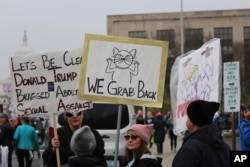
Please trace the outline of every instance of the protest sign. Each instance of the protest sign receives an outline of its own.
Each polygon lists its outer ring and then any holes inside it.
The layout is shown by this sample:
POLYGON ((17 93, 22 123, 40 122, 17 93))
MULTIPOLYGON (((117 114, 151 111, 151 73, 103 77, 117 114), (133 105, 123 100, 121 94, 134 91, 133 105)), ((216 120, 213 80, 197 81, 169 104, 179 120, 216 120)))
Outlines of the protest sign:
POLYGON ((81 68, 78 98, 83 99, 87 99, 95 101, 99 101, 110 102, 120 104, 130 104, 140 106, 161 107, 162 105, 164 89, 166 68, 168 49, 168 42, 166 41, 132 38, 86 34, 85 37, 83 58, 85 56, 81 68))
POLYGON ((84 110, 92 107, 92 102, 77 99, 79 75, 81 62, 82 62, 82 48, 78 49, 41 53, 37 53, 25 55, 17 56, 12 56, 10 59, 10 65, 12 89, 12 100, 13 104, 18 116, 47 116, 53 112, 58 112, 70 110, 84 110))
POLYGON ((221 77, 222 74, 221 69, 221 60, 220 39, 213 39, 207 42, 197 50, 191 51, 177 58, 172 68, 171 73, 170 81, 171 101, 172 108, 176 119, 175 124, 175 133, 179 133, 186 130, 186 118, 187 120, 186 110, 189 103, 194 100, 200 99, 210 101, 220 102, 220 95, 222 82, 221 77))

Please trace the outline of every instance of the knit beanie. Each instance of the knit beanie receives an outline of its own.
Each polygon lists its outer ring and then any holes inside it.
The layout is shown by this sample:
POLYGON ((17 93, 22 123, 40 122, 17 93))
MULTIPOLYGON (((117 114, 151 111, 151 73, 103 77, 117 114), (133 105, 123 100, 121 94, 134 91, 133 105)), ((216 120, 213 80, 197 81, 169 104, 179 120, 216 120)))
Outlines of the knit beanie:
POLYGON ((156 114, 156 117, 158 117, 162 116, 162 112, 158 111, 156 114))
POLYGON ((149 143, 150 137, 152 133, 153 125, 151 124, 145 125, 139 124, 135 124, 131 126, 128 130, 128 131, 132 130, 136 132, 139 137, 147 144, 149 143))
POLYGON ((84 126, 74 132, 72 138, 71 137, 70 147, 73 152, 78 156, 88 155, 92 154, 96 146, 96 142, 95 137, 91 130, 89 126, 84 126))
POLYGON ((220 104, 216 102, 212 102, 201 100, 195 100, 190 103, 187 108, 187 114, 192 123, 200 127, 202 126, 211 124, 212 121, 215 113, 218 111, 220 104))

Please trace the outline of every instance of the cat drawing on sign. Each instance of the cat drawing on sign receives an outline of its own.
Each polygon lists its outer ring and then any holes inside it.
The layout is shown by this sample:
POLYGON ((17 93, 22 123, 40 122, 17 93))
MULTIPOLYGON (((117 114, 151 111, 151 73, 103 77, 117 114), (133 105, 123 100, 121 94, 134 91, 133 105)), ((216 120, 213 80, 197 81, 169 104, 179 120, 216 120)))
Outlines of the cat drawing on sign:
POLYGON ((107 58, 107 62, 106 73, 110 73, 112 74, 111 79, 114 81, 119 81, 119 79, 123 78, 123 80, 129 81, 130 85, 132 82, 132 76, 137 76, 138 74, 138 70, 139 62, 135 60, 136 53, 136 49, 132 49, 131 51, 123 50, 119 50, 118 48, 114 47, 113 52, 113 58, 107 58))

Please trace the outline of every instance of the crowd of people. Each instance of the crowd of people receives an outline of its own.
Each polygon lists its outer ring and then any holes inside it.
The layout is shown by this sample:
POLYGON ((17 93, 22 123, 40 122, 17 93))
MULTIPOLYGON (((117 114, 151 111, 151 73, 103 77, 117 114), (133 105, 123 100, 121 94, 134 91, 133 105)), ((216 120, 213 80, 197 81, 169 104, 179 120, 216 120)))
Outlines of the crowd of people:
MULTIPOLYGON (((213 122, 215 114, 219 110, 220 104, 216 102, 210 102, 202 100, 197 100, 190 102, 187 108, 187 116, 186 125, 188 133, 184 136, 182 145, 177 151, 177 137, 174 133, 174 120, 172 111, 167 111, 165 116, 160 110, 154 114, 148 111, 144 119, 141 110, 137 115, 137 123, 131 126, 124 137, 127 143, 126 150, 126 154, 120 162, 119 167, 162 167, 162 159, 158 156, 164 153, 163 144, 167 135, 169 139, 169 149, 176 153, 172 162, 172 167, 207 166, 220 166, 225 167, 230 166, 230 148, 228 144, 224 142, 220 130, 213 122), (157 155, 154 155, 150 150, 154 144, 156 145, 157 155)), ((42 155, 43 162, 46 167, 107 167, 107 163, 104 155, 105 153, 104 141, 98 131, 83 124, 84 120, 84 111, 67 111, 62 115, 64 119, 62 126, 57 128, 54 133, 49 139, 48 145, 42 155)), ((37 127, 36 119, 32 119, 28 117, 19 117, 16 122, 11 123, 7 114, 1 112, 0 117, 0 146, 8 146, 8 154, 5 164, 8 164, 8 167, 12 167, 12 155, 15 151, 19 167, 31 167, 34 155, 34 151, 38 149, 41 142, 36 131, 37 127)), ((238 126, 240 134, 240 150, 245 151, 250 151, 250 110, 244 114, 244 118, 239 122, 238 126)))

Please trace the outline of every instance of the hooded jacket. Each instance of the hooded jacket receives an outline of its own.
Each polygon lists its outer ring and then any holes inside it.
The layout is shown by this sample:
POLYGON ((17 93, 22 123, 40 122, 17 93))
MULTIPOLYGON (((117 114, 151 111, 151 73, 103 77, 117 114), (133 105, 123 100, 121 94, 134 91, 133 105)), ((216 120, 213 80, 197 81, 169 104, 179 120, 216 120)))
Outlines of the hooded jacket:
POLYGON ((243 151, 250 151, 250 120, 245 118, 244 118, 239 122, 238 126, 240 134, 240 150, 243 151))
POLYGON ((173 160, 172 167, 226 167, 230 166, 230 148, 227 143, 224 142, 219 129, 214 125, 207 125, 200 128, 194 132, 189 134, 184 140, 182 146, 178 152, 177 153, 173 160))

